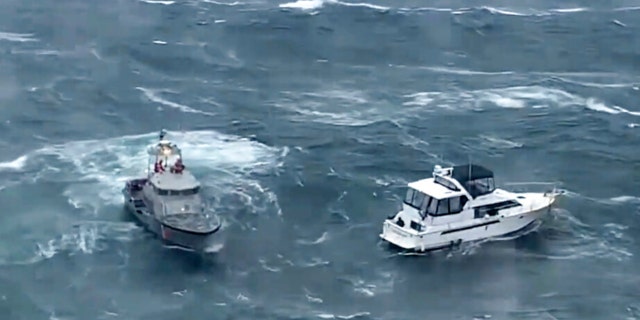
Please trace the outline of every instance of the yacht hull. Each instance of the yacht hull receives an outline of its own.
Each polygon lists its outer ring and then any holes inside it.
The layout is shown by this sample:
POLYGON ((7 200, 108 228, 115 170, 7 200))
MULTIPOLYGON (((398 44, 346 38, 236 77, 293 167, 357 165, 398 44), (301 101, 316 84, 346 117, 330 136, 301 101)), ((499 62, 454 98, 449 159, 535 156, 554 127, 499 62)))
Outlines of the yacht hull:
POLYGON ((498 216, 474 219, 465 224, 459 224, 454 227, 441 227, 431 228, 423 232, 419 232, 398 226, 391 219, 387 219, 383 225, 383 230, 380 236, 386 242, 396 247, 407 250, 424 252, 448 248, 458 245, 462 243, 500 237, 522 234, 530 228, 546 213, 550 211, 551 205, 532 211, 504 217, 498 216))
POLYGON ((204 232, 196 232, 180 228, 173 227, 164 223, 156 217, 153 211, 144 203, 138 186, 145 183, 147 179, 137 179, 128 181, 122 191, 124 198, 124 204, 125 210, 137 220, 147 230, 159 237, 165 245, 174 246, 191 251, 207 252, 221 244, 223 240, 220 234, 221 224, 212 230, 204 232))

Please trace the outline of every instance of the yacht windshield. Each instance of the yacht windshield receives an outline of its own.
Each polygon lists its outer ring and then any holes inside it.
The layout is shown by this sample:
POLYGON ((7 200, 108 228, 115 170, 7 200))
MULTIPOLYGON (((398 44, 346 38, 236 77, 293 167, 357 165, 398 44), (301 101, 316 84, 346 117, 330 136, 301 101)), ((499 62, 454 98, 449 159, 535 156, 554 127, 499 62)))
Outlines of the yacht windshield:
POLYGON ((433 198, 432 197, 414 189, 410 188, 407 191, 404 201, 404 203, 416 209, 424 220, 428 213, 433 213, 434 215, 437 211, 437 199, 433 198))
POLYGON ((459 196, 442 199, 437 199, 416 190, 409 188, 405 197, 404 203, 416 209, 424 220, 427 215, 434 216, 441 216, 460 213, 467 201, 466 196, 459 196))

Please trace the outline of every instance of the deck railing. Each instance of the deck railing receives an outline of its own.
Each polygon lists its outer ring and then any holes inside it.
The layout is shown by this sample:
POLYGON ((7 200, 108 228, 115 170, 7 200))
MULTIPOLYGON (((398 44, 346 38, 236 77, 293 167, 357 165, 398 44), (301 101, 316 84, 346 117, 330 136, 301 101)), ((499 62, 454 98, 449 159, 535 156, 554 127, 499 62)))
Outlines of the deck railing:
POLYGON ((560 182, 511 182, 507 183, 503 183, 502 186, 503 189, 514 192, 528 192, 557 193, 561 193, 562 189, 559 187, 563 184, 560 182))

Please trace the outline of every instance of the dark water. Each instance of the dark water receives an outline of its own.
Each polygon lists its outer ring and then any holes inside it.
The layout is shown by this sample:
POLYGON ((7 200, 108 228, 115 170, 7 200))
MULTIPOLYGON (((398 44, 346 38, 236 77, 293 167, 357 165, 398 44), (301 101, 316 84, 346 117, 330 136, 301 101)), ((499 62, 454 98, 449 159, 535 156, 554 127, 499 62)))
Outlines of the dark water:
POLYGON ((44 1, 5 0, 0 3, 0 198, 0 319, 640 319, 640 232, 640 127, 640 1, 479 1, 388 1, 352 3, 333 1, 264 2, 92 0, 44 1), (378 243, 382 220, 396 210, 406 182, 429 175, 434 164, 466 162, 470 158, 495 170, 499 182, 558 181, 569 194, 536 231, 515 240, 486 242, 427 256, 401 256, 378 243), (125 178, 141 174, 146 160, 144 149, 164 126, 185 152, 185 161, 202 180, 209 199, 224 217, 227 240, 218 253, 201 258, 162 247, 123 213, 119 191, 125 178))

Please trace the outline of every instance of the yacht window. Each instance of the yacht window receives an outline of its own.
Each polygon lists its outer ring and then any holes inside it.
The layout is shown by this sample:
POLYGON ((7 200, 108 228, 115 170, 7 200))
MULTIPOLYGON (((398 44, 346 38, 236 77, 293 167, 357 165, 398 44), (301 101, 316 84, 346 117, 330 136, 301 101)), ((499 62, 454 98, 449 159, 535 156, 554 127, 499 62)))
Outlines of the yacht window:
POLYGON ((168 190, 158 189, 157 190, 158 195, 168 195, 169 193, 169 191, 168 190))
POLYGON ((404 200, 404 203, 416 209, 420 210, 422 206, 425 199, 425 198, 429 199, 429 196, 427 196, 423 193, 416 190, 410 188, 407 192, 406 196, 404 200))
POLYGON ((428 214, 434 216, 439 216, 460 213, 467 201, 467 197, 463 196, 449 198, 440 200, 433 199, 430 204, 427 211, 428 214))
POLYGON ((418 223, 412 220, 411 219, 410 226, 411 228, 419 232, 422 231, 422 225, 421 225, 418 223))
POLYGON ((453 191, 459 191, 458 187, 456 187, 454 183, 440 176, 435 176, 434 181, 439 184, 453 191))
POLYGON ((424 199, 420 207, 419 213, 423 219, 426 218, 426 217, 430 203, 437 202, 437 200, 427 195, 425 195, 424 199))
POLYGON ((460 212, 462 208, 461 209, 461 204, 460 197, 449 198, 449 212, 452 213, 456 212, 460 212))
POLYGON ((449 213, 449 199, 443 199, 438 201, 437 214, 438 215, 445 215, 449 213))
POLYGON ((425 195, 424 194, 420 192, 416 192, 416 193, 411 204, 414 208, 418 209, 420 208, 425 197, 425 195))
POLYGON ((427 210, 428 214, 434 215, 438 213, 437 212, 438 200, 434 198, 430 203, 427 210))
POLYGON ((412 201, 415 191, 414 193, 414 189, 409 188, 407 191, 404 201, 405 203, 410 204, 412 203, 412 201))

